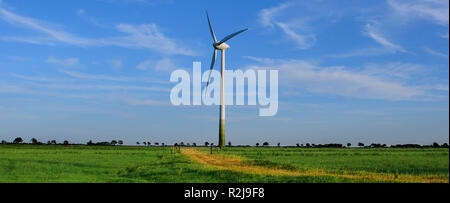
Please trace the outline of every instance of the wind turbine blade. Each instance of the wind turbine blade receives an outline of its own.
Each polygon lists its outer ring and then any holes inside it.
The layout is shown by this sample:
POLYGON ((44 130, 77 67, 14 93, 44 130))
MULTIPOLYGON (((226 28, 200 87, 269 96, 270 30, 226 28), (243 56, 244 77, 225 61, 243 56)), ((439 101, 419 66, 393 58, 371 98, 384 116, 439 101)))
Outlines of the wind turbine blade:
POLYGON ((205 91, 205 98, 206 96, 208 87, 210 83, 210 79, 211 77, 212 71, 214 67, 217 55, 217 49, 214 49, 214 52, 212 60, 210 69, 208 79, 207 85, 205 91))
POLYGON ((240 31, 239 31, 235 33, 231 34, 227 36, 219 42, 219 45, 229 40, 239 34, 248 30, 248 28, 245 29, 240 31))
POLYGON ((213 29, 211 24, 208 12, 206 12, 209 26, 211 34, 213 38, 214 42, 217 42, 217 40, 213 29))

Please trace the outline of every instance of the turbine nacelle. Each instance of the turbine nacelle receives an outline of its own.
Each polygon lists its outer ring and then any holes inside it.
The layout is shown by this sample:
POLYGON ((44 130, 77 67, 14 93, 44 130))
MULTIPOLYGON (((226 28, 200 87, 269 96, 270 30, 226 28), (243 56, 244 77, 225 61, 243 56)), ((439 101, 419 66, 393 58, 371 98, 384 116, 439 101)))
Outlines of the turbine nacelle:
POLYGON ((214 43, 213 46, 215 49, 221 50, 225 50, 230 48, 230 47, 229 45, 225 43, 221 43, 217 42, 218 43, 214 43))

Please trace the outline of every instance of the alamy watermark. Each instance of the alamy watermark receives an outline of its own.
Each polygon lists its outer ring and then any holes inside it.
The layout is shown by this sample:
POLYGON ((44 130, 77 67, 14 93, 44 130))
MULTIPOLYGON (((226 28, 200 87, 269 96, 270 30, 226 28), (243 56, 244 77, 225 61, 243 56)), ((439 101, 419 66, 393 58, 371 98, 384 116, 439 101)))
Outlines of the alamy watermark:
MULTIPOLYGON (((249 69, 244 71, 240 70, 225 70, 224 77, 225 75, 225 105, 248 105, 253 106, 260 105, 259 116, 273 116, 277 114, 278 110, 278 70, 257 70, 249 69), (245 100, 245 89, 247 89, 247 103, 245 100), (269 88, 266 80, 269 79, 269 88), (245 88, 245 82, 247 82, 247 88, 245 88)), ((211 82, 208 88, 202 88, 202 83, 208 83, 209 70, 202 74, 201 69, 201 62, 193 62, 192 78, 189 72, 181 69, 173 71, 170 78, 170 82, 175 83, 179 83, 171 89, 170 97, 171 103, 176 106, 183 105, 194 105, 198 106, 203 105, 220 105, 221 75, 219 71, 213 70, 211 76, 211 82)))

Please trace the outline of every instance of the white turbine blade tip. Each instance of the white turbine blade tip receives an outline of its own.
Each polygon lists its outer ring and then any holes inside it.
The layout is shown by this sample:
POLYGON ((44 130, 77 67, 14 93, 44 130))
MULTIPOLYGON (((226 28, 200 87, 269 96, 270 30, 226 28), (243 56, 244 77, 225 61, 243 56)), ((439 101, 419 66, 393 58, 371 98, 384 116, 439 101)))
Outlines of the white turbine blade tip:
POLYGON ((217 42, 217 38, 216 37, 212 26, 210 20, 208 12, 206 10, 206 12, 208 23, 212 37, 213 37, 214 42, 217 42))

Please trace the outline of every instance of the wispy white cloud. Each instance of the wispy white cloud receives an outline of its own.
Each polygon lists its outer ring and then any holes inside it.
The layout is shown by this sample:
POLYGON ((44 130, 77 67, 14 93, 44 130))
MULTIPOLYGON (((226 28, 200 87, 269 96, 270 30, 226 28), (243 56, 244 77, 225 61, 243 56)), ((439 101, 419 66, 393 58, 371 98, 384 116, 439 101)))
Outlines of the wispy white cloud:
MULTIPOLYGON (((399 20, 404 22, 422 20, 426 20, 435 24, 440 25, 446 27, 448 32, 449 22, 449 0, 387 0, 388 4, 394 12, 391 13, 391 16, 394 16, 395 20, 399 20)), ((442 38, 448 39, 448 34, 440 34, 442 38)))
POLYGON ((167 58, 165 58, 160 60, 156 63, 155 70, 160 71, 170 71, 175 69, 175 67, 171 60, 167 58))
POLYGON ((255 56, 244 56, 244 58, 251 59, 249 60, 255 61, 260 63, 271 64, 275 62, 275 60, 271 58, 253 57, 255 56))
POLYGON ((85 14, 85 10, 83 9, 78 9, 76 12, 77 15, 81 15, 85 14))
POLYGON ((260 11, 259 18, 260 22, 263 26, 267 26, 274 27, 274 18, 278 16, 283 11, 291 6, 291 3, 283 3, 279 5, 271 8, 263 9, 264 10, 260 11))
POLYGON ((365 31, 364 33, 368 36, 373 39, 378 43, 387 48, 395 52, 397 52, 410 53, 401 46, 393 43, 391 42, 383 36, 377 28, 372 24, 366 24, 365 31))
POLYGON ((77 72, 61 70, 61 72, 66 74, 72 77, 78 78, 81 79, 97 80, 101 80, 118 81, 129 81, 130 79, 131 78, 118 77, 114 77, 103 75, 93 75, 81 73, 77 73, 77 72))
POLYGON ((304 50, 305 49, 311 48, 315 43, 316 39, 314 35, 310 34, 311 35, 303 35, 299 34, 292 30, 289 24, 277 22, 276 25, 278 25, 285 34, 295 41, 297 47, 304 50))
POLYGON ((394 62, 389 63, 379 64, 374 63, 370 63, 364 66, 361 72, 368 75, 376 77, 407 80, 423 75, 427 74, 427 69, 422 66, 422 65, 410 63, 394 62))
MULTIPOLYGON (((6 36, 0 37, 1 40, 22 42, 36 44, 47 44, 52 45, 60 43, 79 46, 116 46, 128 48, 139 48, 148 49, 167 54, 191 55, 195 55, 193 51, 182 47, 174 40, 166 36, 161 32, 159 30, 156 24, 144 24, 138 25, 124 24, 120 24, 116 26, 117 31, 128 35, 117 37, 109 37, 96 39, 90 38, 80 37, 55 27, 58 27, 48 23, 32 18, 19 15, 7 10, 0 5, 0 19, 1 19, 15 26, 19 26, 34 30, 44 34, 44 36, 34 36, 30 37, 18 36, 6 36)), ((79 13, 83 13, 86 11, 79 11, 79 13)))
POLYGON ((120 82, 122 83, 108 84, 91 84, 85 81, 81 82, 74 79, 66 78, 62 77, 58 78, 51 78, 40 76, 26 76, 18 74, 11 74, 13 77, 32 82, 22 82, 21 84, 26 86, 22 86, 7 84, 2 84, 0 88, 0 93, 32 94, 52 95, 57 93, 45 91, 41 91, 41 89, 54 91, 55 90, 72 90, 95 91, 119 91, 123 90, 132 91, 166 92, 168 93, 171 89, 160 85, 135 85, 128 82, 135 82, 158 83, 158 81, 154 81, 147 79, 137 78, 115 77, 99 75, 91 75, 85 74, 62 70, 62 72, 77 79, 90 80, 103 80, 115 82, 120 82))
POLYGON ((109 60, 108 62, 112 67, 117 69, 122 67, 123 63, 122 65, 122 60, 118 59, 111 59, 113 60, 109 60))
POLYGON ((427 53, 440 57, 444 58, 448 58, 448 55, 434 50, 430 48, 427 46, 425 46, 424 49, 427 53))
POLYGON ((131 98, 127 98, 123 101, 127 104, 133 106, 168 106, 171 104, 168 102, 164 102, 155 100, 147 99, 142 100, 142 99, 131 98))
POLYGON ((142 70, 146 70, 150 69, 153 63, 154 62, 150 59, 148 60, 146 60, 138 64, 137 69, 142 70))
POLYGON ((388 4, 399 14, 406 18, 421 18, 430 20, 438 24, 445 26, 449 26, 449 0, 388 0, 388 4))
POLYGON ((51 41, 50 40, 49 38, 45 37, 35 37, 31 38, 27 37, 11 36, 0 36, 0 40, 2 41, 15 42, 25 43, 29 44, 42 45, 56 45, 56 43, 51 41))
POLYGON ((150 0, 100 0, 107 3, 129 3, 144 4, 148 4, 152 1, 150 0))
POLYGON ((18 74, 13 73, 10 75, 16 78, 29 81, 44 82, 61 82, 65 81, 66 82, 71 81, 71 79, 65 78, 52 78, 44 76, 30 76, 18 74))
POLYGON ((330 95, 334 95, 357 98, 390 100, 394 101, 401 100, 425 100, 434 97, 421 86, 414 85, 410 85, 408 81, 413 80, 414 73, 422 71, 421 66, 412 64, 405 64, 397 63, 381 65, 375 68, 373 65, 359 69, 351 68, 343 66, 325 67, 303 60, 277 60, 274 64, 250 66, 247 68, 256 69, 279 69, 280 73, 280 85, 287 87, 298 89, 300 88, 312 93, 330 95))
MULTIPOLYGON (((261 10, 259 14, 259 21, 264 27, 268 27, 272 28, 277 27, 292 40, 299 49, 305 50, 311 48, 315 43, 316 39, 314 34, 308 34, 299 32, 293 29, 294 25, 297 25, 294 27, 299 27, 299 20, 295 23, 290 23, 286 21, 282 21, 277 19, 277 17, 287 10, 295 5, 295 3, 289 2, 287 3, 283 3, 279 5, 274 7, 261 10)), ((306 25, 301 25, 302 29, 305 31, 306 25)))
POLYGON ((421 89, 428 90, 433 90, 440 91, 449 92, 449 86, 448 84, 446 85, 429 85, 420 87, 421 89))
POLYGON ((101 85, 79 84, 70 84, 58 83, 48 84, 36 83, 32 83, 32 86, 37 87, 51 89, 77 90, 92 90, 115 91, 119 90, 140 91, 150 91, 165 92, 169 92, 170 90, 169 88, 159 87, 138 86, 134 85, 101 85))
MULTIPOLYGON (((337 58, 341 58, 361 56, 376 56, 388 54, 403 53, 407 53, 415 55, 412 51, 408 50, 400 44, 394 42, 392 35, 399 32, 400 29, 405 29, 408 21, 426 19, 443 26, 448 26, 448 1, 444 0, 387 0, 387 5, 389 9, 380 9, 376 11, 366 12, 362 12, 358 19, 366 22, 363 32, 367 37, 369 37, 379 44, 383 46, 383 48, 362 48, 342 53, 329 55, 326 57, 337 58)), ((444 38, 448 35, 439 34, 444 38)))
POLYGON ((326 56, 326 57, 333 58, 339 58, 358 57, 373 56, 377 56, 382 55, 395 53, 395 52, 389 49, 383 48, 361 48, 363 49, 358 49, 345 52, 341 53, 331 54, 326 56))
POLYGON ((12 94, 27 95, 49 96, 61 97, 70 98, 74 98, 91 99, 93 95, 77 94, 70 94, 58 92, 48 91, 37 90, 14 84, 6 84, 0 83, 0 93, 12 94))
POLYGON ((137 69, 142 70, 147 70, 151 69, 157 71, 169 71, 174 70, 177 68, 169 58, 164 58, 156 61, 154 61, 150 59, 142 62, 137 66, 137 69))
POLYGON ((49 63, 61 66, 68 67, 72 67, 77 65, 79 61, 79 59, 77 58, 73 58, 59 59, 52 56, 51 56, 46 59, 47 64, 48 63, 49 63))
MULTIPOLYGON (((171 54, 190 55, 195 55, 193 51, 187 49, 179 46, 175 41, 167 37, 159 31, 157 24, 146 24, 138 25, 124 24, 120 24, 115 27, 120 31, 129 34, 129 36, 112 39, 110 39, 110 43, 125 47, 145 48, 159 51, 165 53, 171 54)), ((108 43, 107 41, 104 43, 108 43)))
MULTIPOLYGON (((9 23, 16 26, 21 26, 38 31, 47 35, 52 40, 68 44, 75 45, 88 45, 94 42, 90 41, 92 40, 77 37, 70 34, 66 32, 55 29, 48 23, 47 23, 34 19, 18 15, 7 10, 0 6, 0 18, 9 23)), ((9 39, 32 43, 38 43, 35 41, 41 41, 45 38, 39 37, 39 38, 15 37, 9 37, 9 39)))
POLYGON ((2 83, 0 83, 0 93, 25 93, 26 91, 25 89, 19 86, 15 85, 8 84, 2 83))
POLYGON ((9 59, 16 61, 26 61, 27 59, 23 57, 17 56, 8 56, 9 59))
POLYGON ((130 77, 116 76, 100 75, 81 73, 72 71, 62 70, 59 71, 63 73, 74 78, 88 80, 103 80, 107 81, 124 82, 139 82, 152 83, 163 84, 167 84, 170 82, 158 79, 154 79, 146 77, 146 78, 130 77))
POLYGON ((91 23, 96 26, 101 28, 105 28, 106 26, 105 24, 101 23, 98 19, 88 16, 86 10, 82 9, 79 9, 74 12, 80 17, 80 18, 85 20, 91 23))

